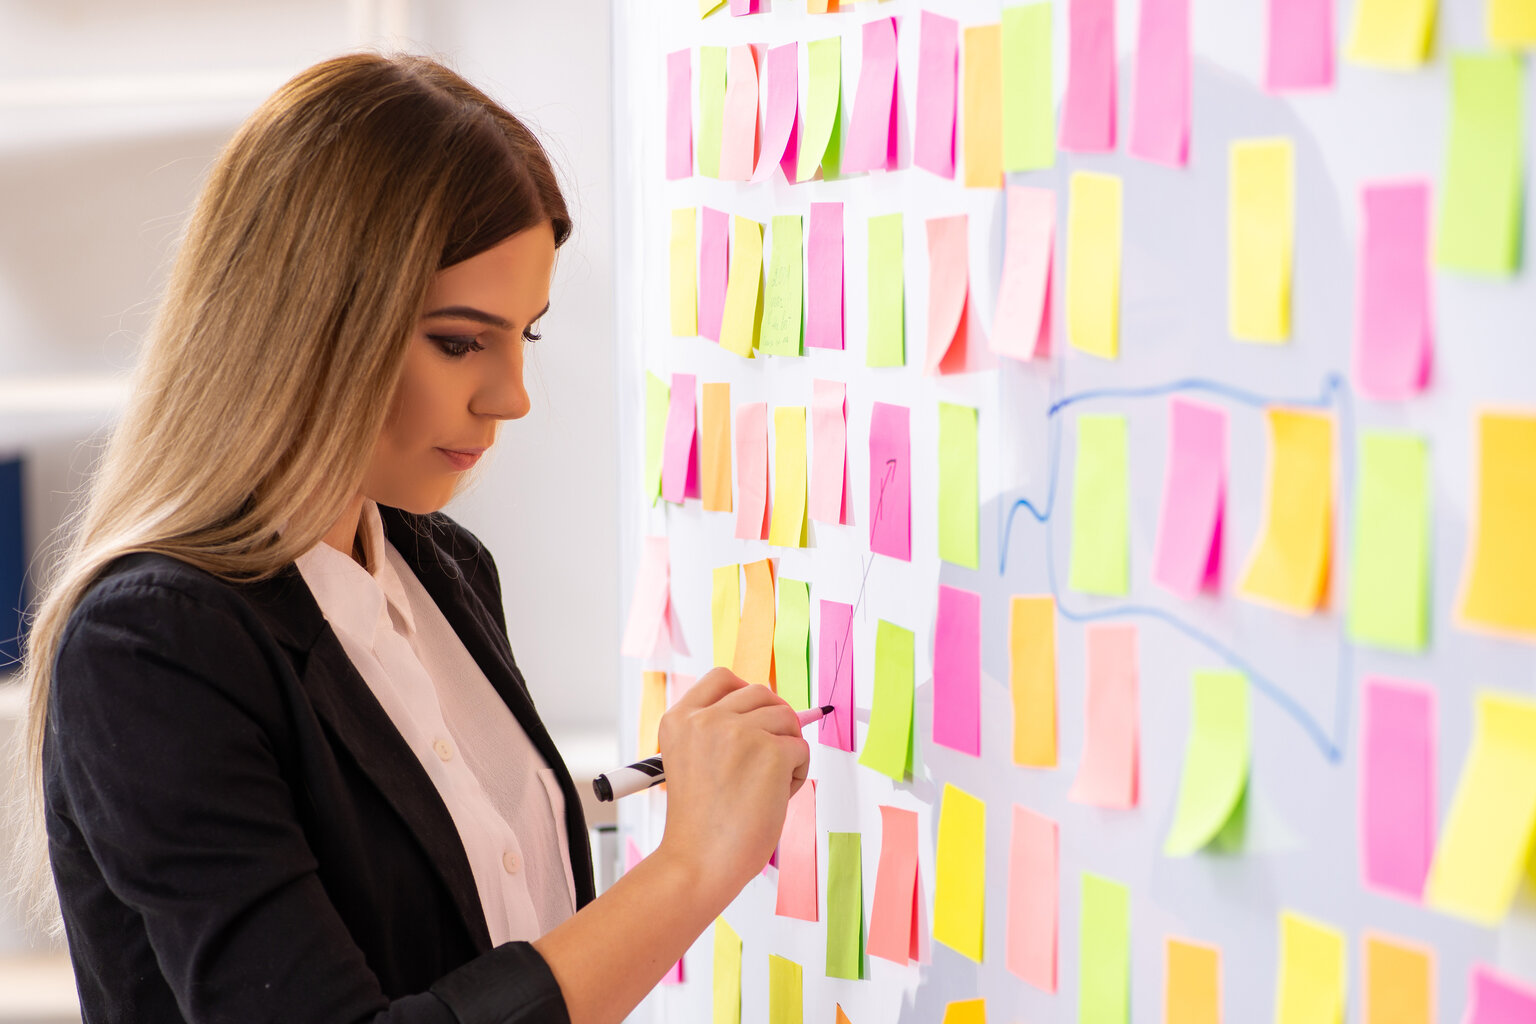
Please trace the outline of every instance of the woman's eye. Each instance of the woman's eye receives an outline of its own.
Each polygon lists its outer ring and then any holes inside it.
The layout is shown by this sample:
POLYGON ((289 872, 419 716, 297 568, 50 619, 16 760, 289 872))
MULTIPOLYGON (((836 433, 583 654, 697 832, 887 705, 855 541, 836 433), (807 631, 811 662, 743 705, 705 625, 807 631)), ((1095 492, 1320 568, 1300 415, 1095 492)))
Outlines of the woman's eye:
POLYGON ((453 336, 427 335, 430 339, 437 343, 450 358, 460 358, 472 351, 480 351, 484 348, 472 336, 453 336))

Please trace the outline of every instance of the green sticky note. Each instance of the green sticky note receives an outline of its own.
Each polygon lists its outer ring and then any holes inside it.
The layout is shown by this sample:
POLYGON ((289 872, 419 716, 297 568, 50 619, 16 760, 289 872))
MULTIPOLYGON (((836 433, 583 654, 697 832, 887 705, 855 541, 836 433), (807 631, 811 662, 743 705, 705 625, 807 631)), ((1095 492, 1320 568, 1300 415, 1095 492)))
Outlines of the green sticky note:
POLYGON ((770 953, 769 960, 769 1006, 768 1017, 770 1024, 803 1024, 803 972, 801 964, 770 953))
POLYGON ((800 215, 774 215, 771 225, 771 250, 758 348, 763 353, 786 356, 802 355, 803 304, 802 299, 802 257, 803 223, 800 215))
POLYGON ((741 1024, 741 973, 742 939, 721 916, 715 920, 713 952, 712 1024, 741 1024))
POLYGON ((1126 885, 1084 871, 1082 876, 1079 932, 1080 938, 1078 1023, 1083 1024, 1127 1024, 1129 1017, 1130 954, 1129 933, 1129 894, 1126 885))
POLYGON ((1437 222, 1436 263, 1442 268, 1478 274, 1508 276, 1520 267, 1523 193, 1522 141, 1524 74, 1521 56, 1513 53, 1455 55, 1452 59, 1452 107, 1448 151, 1441 206, 1437 222))
POLYGON ((808 83, 804 111, 804 126, 797 160, 796 181, 806 181, 813 176, 818 166, 822 168, 824 180, 836 178, 840 158, 841 36, 824 38, 807 43, 808 83))
POLYGON ((644 486, 653 506, 661 495, 662 468, 666 423, 668 418, 670 398, 670 389, 667 382, 647 371, 644 486))
POLYGON ((861 837, 859 833, 828 832, 827 919, 827 951, 826 976, 859 981, 863 977, 864 947, 864 931, 862 909, 861 837))
POLYGON ((777 693, 797 710, 806 710, 810 707, 809 660, 809 609, 808 586, 806 582, 780 577, 778 581, 778 607, 774 629, 774 652, 777 693))
POLYGON ((858 762, 898 781, 910 776, 913 760, 914 652, 914 636, 912 632, 882 619, 877 626, 874 691, 869 730, 858 762))
POLYGON ((1121 596, 1129 591, 1129 528, 1128 437, 1125 416, 1114 414, 1079 415, 1073 498, 1071 554, 1069 587, 1077 592, 1121 596))
POLYGON ((978 415, 976 408, 939 402, 939 555, 944 560, 973 570, 979 568, 979 516, 978 415))
POLYGON ((1348 621, 1349 636, 1354 643, 1413 653, 1421 652, 1427 647, 1429 614, 1430 505, 1428 447, 1423 439, 1413 434, 1369 429, 1362 434, 1354 514, 1348 621))
POLYGON ((904 339, 903 242, 902 213, 892 213, 870 218, 868 222, 868 300, 867 365, 873 367, 905 366, 904 339))
POLYGON ((697 162, 700 175, 718 179, 721 152, 726 84, 727 48, 722 46, 700 46, 699 51, 699 118, 697 148, 697 162))
POLYGON ((1051 7, 1047 1, 1002 8, 1002 78, 1003 162, 1005 171, 1026 171, 1053 167, 1055 158, 1055 106, 1052 90, 1051 7))
POLYGON ((1163 846, 1168 856, 1185 856, 1211 844, 1230 851, 1232 842, 1240 841, 1242 818, 1250 763, 1250 732, 1249 687, 1245 674, 1231 670, 1199 670, 1192 674, 1191 719, 1174 821, 1163 846))

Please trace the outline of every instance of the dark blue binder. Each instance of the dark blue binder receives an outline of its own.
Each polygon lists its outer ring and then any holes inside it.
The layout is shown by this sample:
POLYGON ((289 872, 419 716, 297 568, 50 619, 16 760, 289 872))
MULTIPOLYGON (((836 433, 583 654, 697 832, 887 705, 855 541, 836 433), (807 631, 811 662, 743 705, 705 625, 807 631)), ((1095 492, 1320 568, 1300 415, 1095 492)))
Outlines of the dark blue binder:
POLYGON ((24 624, 22 610, 26 608, 25 579, 25 549, 23 531, 24 505, 22 485, 23 460, 20 456, 0 461, 0 672, 14 669, 19 659, 24 624))

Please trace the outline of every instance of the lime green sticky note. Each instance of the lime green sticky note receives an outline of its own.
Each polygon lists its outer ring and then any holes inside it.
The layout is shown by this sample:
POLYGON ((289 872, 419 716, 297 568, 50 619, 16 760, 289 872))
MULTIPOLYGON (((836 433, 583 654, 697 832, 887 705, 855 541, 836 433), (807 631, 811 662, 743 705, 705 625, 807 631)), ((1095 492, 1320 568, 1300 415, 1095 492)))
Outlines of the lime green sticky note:
POLYGON ((803 972, 801 964, 770 953, 769 960, 769 1010, 768 1017, 770 1024, 803 1024, 803 972))
POLYGON ((1077 418, 1077 445, 1073 495, 1071 558, 1068 586, 1077 592, 1110 595, 1125 595, 1129 584, 1129 527, 1128 436, 1125 416, 1116 414, 1083 414, 1077 418))
POLYGON ((942 793, 935 859, 935 883, 933 938, 978 963, 983 960, 985 888, 985 802, 947 782, 942 793))
POLYGON ((1003 162, 1005 171, 1028 171, 1052 167, 1055 159, 1055 107, 1052 88, 1051 6, 1047 1, 1002 8, 1002 78, 1003 162))
POLYGON ((804 112, 804 126, 797 161, 796 181, 806 181, 813 176, 818 166, 822 168, 824 180, 836 178, 840 158, 841 36, 833 36, 807 43, 808 83, 804 112))
POLYGON ((714 928, 712 1024, 741 1024, 741 967, 742 941, 740 937, 722 917, 717 917, 714 928))
POLYGON ((803 321, 802 274, 803 221, 801 215, 774 215, 771 224, 771 247, 759 343, 759 352, 784 356, 798 356, 802 354, 802 327, 803 321))
POLYGON ((939 555, 943 560, 971 569, 979 569, 979 483, 978 460, 978 414, 975 408, 939 402, 939 555))
POLYGON ((881 619, 877 626, 874 691, 869 730, 858 762, 900 782, 911 773, 913 759, 914 655, 914 635, 911 631, 881 619))
POLYGON ((1080 940, 1078 1023, 1083 1024, 1125 1024, 1129 1019, 1130 956, 1129 925, 1129 892, 1125 885, 1088 872, 1082 872, 1079 932, 1080 940))
POLYGON ((1422 652, 1427 644, 1429 615, 1430 493, 1427 443, 1420 437, 1407 433, 1367 429, 1362 433, 1354 514, 1348 621, 1349 636, 1355 643, 1408 652, 1422 652))
POLYGON ((646 492, 653 506, 660 497, 665 434, 670 402, 670 388, 666 381, 647 371, 646 390, 646 423, 644 464, 646 492))
POLYGON ((699 116, 697 160, 699 173, 704 176, 718 178, 721 151, 726 84, 727 48, 723 46, 700 46, 699 51, 699 116))
POLYGON ((862 908, 862 879, 861 838, 859 833, 828 832, 827 916, 827 947, 826 976, 859 981, 863 976, 864 948, 864 930, 862 908))
POLYGON ((1191 723, 1184 759, 1175 818, 1163 847, 1168 856, 1185 856, 1211 844, 1225 849, 1231 846, 1216 842, 1225 832, 1239 832, 1232 819, 1243 812, 1250 762, 1250 720, 1248 680, 1243 673, 1231 670, 1199 670, 1193 673, 1191 692, 1191 723))
POLYGON ((905 366, 904 338, 903 241, 901 213, 892 213, 870 218, 868 222, 868 300, 867 365, 872 367, 905 366))
POLYGON ((797 710, 806 710, 810 707, 809 666, 809 610, 808 583, 780 576, 778 580, 778 607, 774 630, 774 652, 777 693, 797 710))
POLYGON ((1522 146, 1524 76, 1521 56, 1512 53, 1462 54, 1452 57, 1452 104, 1450 133, 1440 212, 1437 219, 1436 262, 1441 268, 1477 274, 1508 276, 1520 266, 1523 179, 1522 146))

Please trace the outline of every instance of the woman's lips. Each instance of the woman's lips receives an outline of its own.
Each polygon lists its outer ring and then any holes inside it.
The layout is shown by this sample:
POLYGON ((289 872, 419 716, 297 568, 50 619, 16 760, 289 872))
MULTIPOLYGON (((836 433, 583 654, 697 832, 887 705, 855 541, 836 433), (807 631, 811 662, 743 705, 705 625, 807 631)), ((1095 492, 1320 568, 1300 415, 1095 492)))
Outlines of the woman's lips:
POLYGON ((462 471, 467 470, 477 463, 484 449, 477 451, 459 451, 440 448, 435 449, 442 454, 456 470, 462 471))

